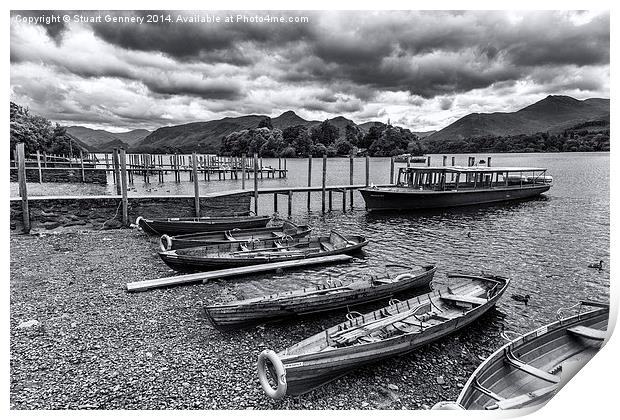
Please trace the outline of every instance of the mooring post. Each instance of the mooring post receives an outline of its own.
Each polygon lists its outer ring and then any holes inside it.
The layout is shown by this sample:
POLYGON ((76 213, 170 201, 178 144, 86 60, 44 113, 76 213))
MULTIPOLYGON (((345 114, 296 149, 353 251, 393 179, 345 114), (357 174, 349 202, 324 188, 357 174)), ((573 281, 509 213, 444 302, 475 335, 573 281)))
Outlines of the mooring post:
POLYGON ((278 211, 278 194, 276 191, 273 196, 273 209, 274 213, 277 213, 278 211))
POLYGON ((39 183, 42 183, 42 172, 40 156, 40 152, 37 150, 36 154, 38 171, 39 179, 39 183))
POLYGON ((409 168, 411 167, 411 157, 409 154, 406 159, 406 167, 409 168))
POLYGON ((47 157, 46 152, 43 152, 43 167, 46 168, 47 168, 47 157))
POLYGON ((278 178, 281 178, 281 172, 282 174, 281 169, 282 169, 281 164, 281 157, 278 157, 278 178))
POLYGON ((328 209, 331 213, 332 209, 332 192, 331 188, 328 192, 328 209))
POLYGON ((370 185, 369 178, 369 174, 370 158, 367 154, 366 156, 365 175, 365 185, 368 187, 370 185))
POLYGON ((282 177, 287 178, 287 159, 288 158, 284 157, 284 176, 282 177))
POLYGON ((322 213, 325 213, 326 205, 325 201, 326 201, 325 193, 326 191, 326 172, 327 160, 327 156, 325 153, 323 156, 322 177, 322 213))
POLYGON ((263 178, 263 159, 261 156, 260 161, 260 176, 262 180, 263 178))
POLYGON ((81 177, 83 184, 85 181, 85 174, 83 157, 83 153, 81 149, 80 150, 80 161, 81 173, 81 177))
POLYGON ((121 180, 122 192, 122 222, 124 226, 128 226, 128 208, 127 185, 127 173, 126 158, 126 154, 125 150, 121 148, 120 151, 121 180))
POLYGON ((258 171, 258 154, 254 152, 253 158, 254 156, 254 212, 257 216, 258 214, 258 179, 257 175, 258 171))
POLYGON ((390 159, 390 184, 393 184, 394 182, 394 169, 395 161, 393 155, 390 159))
POLYGON ((292 200, 293 192, 294 191, 290 190, 288 192, 288 217, 290 220, 292 213, 292 200))
POLYGON ((119 152, 117 148, 113 148, 113 165, 115 182, 117 195, 121 195, 121 182, 120 178, 119 161, 119 152))
MULTIPOLYGON (((312 155, 309 155, 308 160, 308 175, 307 186, 311 188, 312 172, 312 155)), ((311 205, 311 193, 312 192, 308 191, 307 196, 307 210, 310 211, 311 205)))
POLYGON ((29 233, 31 228, 30 223, 30 219, 26 181, 26 177, 25 154, 24 143, 18 143, 17 146, 18 174, 18 180, 21 198, 22 206, 22 216, 24 228, 24 233, 29 233))
POLYGON ((195 151, 192 155, 192 168, 194 187, 195 212, 196 217, 200 217, 200 205, 199 186, 197 172, 197 160, 195 151))
POLYGON ((487 157, 487 167, 491 167, 491 157, 489 157, 491 156, 487 157))
POLYGON ((444 168, 447 164, 447 156, 445 155, 443 155, 442 160, 442 166, 444 166, 444 168))
POLYGON ((427 166, 430 167, 431 165, 431 156, 427 156, 427 166))
POLYGON ((246 189, 245 188, 246 170, 246 154, 243 154, 242 157, 242 163, 241 161, 242 168, 241 166, 242 174, 242 190, 246 189))
POLYGON ((347 193, 346 189, 343 189, 342 192, 342 205, 343 213, 346 213, 346 199, 347 193))
MULTIPOLYGON (((350 180, 350 185, 352 186, 354 181, 354 157, 352 153, 351 152, 350 159, 349 172, 350 172, 349 176, 350 180)), ((353 208, 353 198, 354 192, 352 187, 350 191, 350 207, 353 208)))

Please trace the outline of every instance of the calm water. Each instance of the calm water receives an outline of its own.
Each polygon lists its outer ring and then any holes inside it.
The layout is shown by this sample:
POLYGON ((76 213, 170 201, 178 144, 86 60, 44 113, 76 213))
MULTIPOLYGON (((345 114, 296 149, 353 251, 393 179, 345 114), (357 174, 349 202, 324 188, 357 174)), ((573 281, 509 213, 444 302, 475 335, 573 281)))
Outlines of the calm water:
MULTIPOLYGON (((556 310, 587 298, 607 301, 609 290, 610 222, 609 193, 609 153, 561 154, 491 154, 494 166, 527 166, 546 167, 554 179, 554 186, 542 198, 518 203, 413 213, 372 214, 365 212, 360 194, 355 192, 355 208, 342 214, 341 193, 334 194, 334 211, 323 216, 320 212, 320 193, 313 194, 312 213, 306 211, 306 194, 298 194, 293 197, 293 221, 312 225, 315 233, 323 233, 333 229, 366 235, 371 241, 360 258, 350 264, 297 271, 280 276, 267 275, 229 284, 239 297, 249 297, 287 288, 294 288, 331 277, 382 272, 389 263, 421 264, 432 263, 438 265, 437 280, 442 280, 447 272, 458 270, 503 274, 513 279, 512 285, 498 306, 511 330, 523 332, 555 319, 556 310), (532 296, 528 307, 510 298, 513 293, 528 294, 532 296), (587 268, 588 264, 603 260, 605 269, 601 271, 587 268)), ((100 186, 73 184, 28 184, 30 195, 114 194, 114 185, 100 186)), ((290 171, 287 179, 262 179, 259 186, 307 185, 307 159, 288 159, 287 166, 290 171)), ((185 182, 146 185, 136 182, 129 194, 193 194, 193 183, 185 182)), ((346 158, 328 160, 328 184, 349 184, 349 162, 346 158)), ((389 158, 372 158, 370 165, 370 181, 376 184, 387 183, 389 179, 389 158)), ((201 182, 201 193, 240 188, 240 181, 201 182)), ((364 183, 365 159, 355 159, 355 183, 364 183)), ((259 203, 260 213, 271 213, 273 209, 273 196, 262 196, 259 203)), ((313 159, 313 185, 321 185, 321 159, 313 159)), ((280 197, 279 212, 286 212, 286 197, 280 197)), ((277 159, 264 159, 264 165, 278 166, 277 159)), ((468 155, 457 155, 457 164, 465 164, 468 155)), ((441 155, 432 155, 432 164, 441 164, 441 155)), ((11 195, 16 195, 16 186, 12 185, 11 195)))

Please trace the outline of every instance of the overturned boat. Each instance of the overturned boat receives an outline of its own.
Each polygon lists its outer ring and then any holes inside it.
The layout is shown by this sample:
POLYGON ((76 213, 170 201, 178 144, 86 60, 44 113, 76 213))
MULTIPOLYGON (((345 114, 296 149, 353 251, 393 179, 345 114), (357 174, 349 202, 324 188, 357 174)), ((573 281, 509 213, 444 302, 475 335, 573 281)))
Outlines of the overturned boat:
POLYGON ((430 293, 392 304, 379 310, 355 317, 349 317, 347 321, 323 331, 277 353, 266 349, 258 357, 258 371, 260 383, 267 395, 275 399, 281 398, 285 395, 299 395, 310 391, 358 367, 409 352, 421 346, 437 340, 463 328, 476 320, 494 306, 505 291, 509 283, 509 279, 498 276, 479 276, 457 274, 448 276, 449 283, 436 289, 430 293))
POLYGON ((170 236, 165 234, 160 237, 160 247, 162 251, 181 249, 213 244, 222 244, 234 242, 251 242, 266 239, 285 239, 303 237, 309 235, 312 229, 305 225, 297 225, 288 221, 284 221, 281 225, 247 229, 242 229, 236 228, 229 230, 207 232, 203 232, 191 234, 170 236))
POLYGON ((300 259, 341 254, 348 254, 358 251, 369 243, 364 236, 345 235, 332 231, 329 236, 325 236, 283 239, 270 239, 241 243, 235 242, 159 252, 161 258, 167 265, 175 270, 185 272, 204 271, 238 267, 259 264, 295 260, 300 259))
POLYGON ((436 266, 428 265, 406 271, 393 276, 388 273, 384 276, 376 276, 366 275, 361 278, 353 277, 344 280, 334 279, 302 289, 278 293, 271 295, 207 306, 204 307, 207 317, 214 326, 222 329, 239 327, 265 321, 293 316, 327 311, 389 298, 401 293, 415 289, 427 288, 436 270, 436 266))
POLYGON ((168 218, 157 218, 151 219, 140 216, 136 219, 136 224, 145 232, 152 235, 174 235, 194 233, 198 232, 232 230, 236 228, 240 229, 265 227, 271 219, 271 216, 259 216, 236 215, 232 216, 208 217, 168 218))
POLYGON ((584 300, 577 305, 578 314, 564 318, 562 312, 558 312, 558 321, 546 325, 517 338, 503 346, 486 359, 474 372, 465 385, 456 402, 439 402, 432 409, 455 410, 461 409, 478 410, 511 409, 536 407, 545 403, 598 352, 607 336, 607 329, 609 314, 609 305, 584 300), (582 311, 585 306, 596 307, 594 310, 582 311))

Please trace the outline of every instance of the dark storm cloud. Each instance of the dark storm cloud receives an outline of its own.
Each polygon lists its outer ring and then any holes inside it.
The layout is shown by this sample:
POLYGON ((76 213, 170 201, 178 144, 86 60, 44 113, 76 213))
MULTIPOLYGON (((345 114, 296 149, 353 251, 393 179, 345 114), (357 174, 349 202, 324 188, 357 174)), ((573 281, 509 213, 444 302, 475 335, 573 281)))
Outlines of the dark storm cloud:
POLYGON ((231 83, 219 82, 195 83, 191 81, 179 80, 153 79, 144 82, 151 92, 159 94, 170 95, 186 95, 200 97, 206 99, 215 99, 234 100, 242 97, 242 92, 240 86, 231 83))

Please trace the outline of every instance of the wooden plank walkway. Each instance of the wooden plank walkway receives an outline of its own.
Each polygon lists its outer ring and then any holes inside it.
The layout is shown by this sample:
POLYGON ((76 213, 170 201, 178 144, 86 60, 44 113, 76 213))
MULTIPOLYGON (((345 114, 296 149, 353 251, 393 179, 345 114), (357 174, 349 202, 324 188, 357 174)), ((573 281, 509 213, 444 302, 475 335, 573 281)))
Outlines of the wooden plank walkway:
POLYGON ((140 292, 156 288, 174 286, 184 284, 199 282, 205 283, 212 279, 224 278, 274 271, 278 269, 292 268, 323 264, 346 262, 350 261, 354 257, 347 255, 333 255, 273 263, 263 264, 227 269, 183 275, 129 283, 125 286, 128 292, 140 292))

